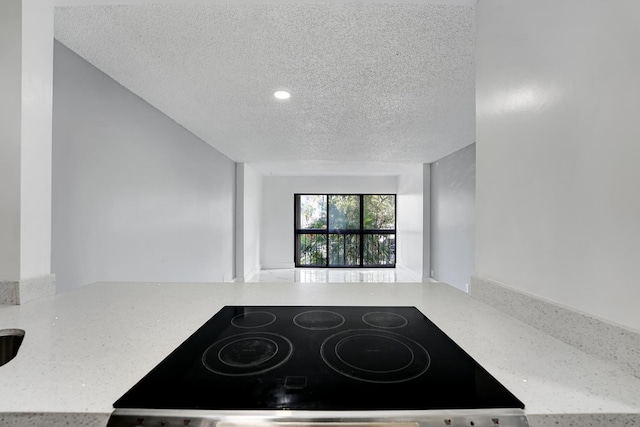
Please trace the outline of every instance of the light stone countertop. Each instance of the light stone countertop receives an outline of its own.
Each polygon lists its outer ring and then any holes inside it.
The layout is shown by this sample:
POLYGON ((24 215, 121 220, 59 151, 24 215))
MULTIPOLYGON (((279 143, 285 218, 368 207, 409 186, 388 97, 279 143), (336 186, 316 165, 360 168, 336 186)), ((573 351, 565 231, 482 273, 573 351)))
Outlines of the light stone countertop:
POLYGON ((0 307, 0 329, 19 328, 26 330, 24 342, 16 358, 0 368, 0 426, 35 425, 66 425, 104 426, 113 403, 224 305, 373 305, 416 306, 524 403, 532 426, 575 425, 640 426, 640 379, 543 333, 449 286, 438 283, 402 283, 384 284, 362 283, 312 284, 296 283, 230 283, 212 284, 98 283, 67 293, 34 301, 21 306, 0 307))

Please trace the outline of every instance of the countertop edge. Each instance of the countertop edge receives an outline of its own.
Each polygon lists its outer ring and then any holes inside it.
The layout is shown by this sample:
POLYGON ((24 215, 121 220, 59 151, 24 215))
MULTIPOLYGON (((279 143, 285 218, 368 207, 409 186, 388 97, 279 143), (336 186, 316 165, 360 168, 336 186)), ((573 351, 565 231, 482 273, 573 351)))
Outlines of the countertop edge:
MULTIPOLYGON (((0 424, 4 427, 16 427, 45 425, 49 427, 67 427, 71 425, 75 427, 105 427, 107 423, 111 413, 75 412, 66 413, 58 412, 39 412, 35 413, 23 412, 0 413, 0 424)), ((626 427, 640 426, 640 413, 583 413, 579 414, 527 414, 530 427, 587 427, 591 426, 626 427)))
POLYGON ((4 427, 44 426, 53 427, 67 427, 71 426, 78 427, 105 427, 112 412, 107 413, 79 412, 74 413, 56 412, 36 412, 32 413, 26 412, 8 412, 4 413, 0 412, 0 424, 4 427))
POLYGON ((527 415, 530 427, 555 427, 559 426, 566 427, 585 427, 596 426, 619 427, 631 427, 640 426, 640 413, 585 413, 583 414, 535 414, 527 415))

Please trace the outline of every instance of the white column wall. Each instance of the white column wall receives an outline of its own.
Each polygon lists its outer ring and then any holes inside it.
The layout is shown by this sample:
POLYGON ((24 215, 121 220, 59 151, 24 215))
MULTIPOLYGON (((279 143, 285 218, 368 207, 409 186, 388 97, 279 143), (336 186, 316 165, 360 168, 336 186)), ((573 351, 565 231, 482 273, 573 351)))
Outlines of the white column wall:
POLYGON ((236 163, 236 169, 236 280, 242 282, 250 280, 260 269, 260 247, 262 196, 262 175, 246 163, 236 163))
POLYGON ((21 227, 20 264, 21 278, 32 278, 47 275, 51 272, 51 253, 52 139, 53 37, 53 7, 48 0, 23 0, 22 53, 22 90, 21 151, 21 227))
POLYGON ((423 260, 423 265, 422 280, 427 281, 432 277, 431 270, 431 163, 426 163, 421 166, 423 166, 423 240, 422 244, 423 260))
POLYGON ((241 282, 245 281, 244 274, 244 205, 245 201, 244 194, 245 183, 244 185, 245 167, 245 163, 237 162, 235 165, 235 224, 234 251, 234 262, 235 276, 233 280, 241 282))
POLYGON ((22 0, 3 0, 0 4, 0 70, 0 128, 0 281, 16 281, 20 279, 20 206, 21 196, 20 187, 21 155, 22 77, 21 73, 22 43, 22 0))
POLYGON ((0 4, 0 107, 0 283, 0 301, 7 303, 18 303, 49 294, 55 290, 51 269, 51 137, 53 45, 53 6, 48 0, 3 0, 0 4))
POLYGON ((495 280, 524 293, 635 329, 640 331, 640 290, 637 265, 640 258, 640 166, 640 131, 637 124, 640 107, 640 2, 633 0, 481 0, 477 7, 477 198, 476 272, 480 276, 495 280))
POLYGON ((245 164, 244 193, 245 200, 244 207, 244 276, 246 280, 250 280, 252 276, 258 273, 261 267, 260 262, 260 248, 262 196, 262 176, 250 165, 245 164))
POLYGON ((456 152, 431 164, 431 263, 432 277, 436 280, 444 282, 461 290, 468 292, 470 280, 475 270, 475 205, 476 177, 475 144, 472 144, 456 152))
POLYGON ((423 223, 423 164, 407 166, 407 172, 398 177, 397 202, 397 240, 396 253, 397 259, 396 268, 402 268, 411 273, 416 281, 423 281, 423 240, 424 236, 423 223))

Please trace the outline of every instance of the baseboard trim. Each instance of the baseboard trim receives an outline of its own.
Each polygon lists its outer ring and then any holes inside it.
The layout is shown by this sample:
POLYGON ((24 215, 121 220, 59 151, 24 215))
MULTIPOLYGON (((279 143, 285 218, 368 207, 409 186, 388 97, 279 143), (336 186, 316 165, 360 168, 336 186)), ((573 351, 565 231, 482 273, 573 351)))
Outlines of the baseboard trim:
POLYGON ((258 266, 245 276, 244 277, 244 282, 248 282, 259 273, 263 266, 259 265, 258 266))
POLYGON ((291 269, 295 268, 295 263, 292 262, 288 263, 284 263, 280 262, 282 263, 271 263, 263 264, 260 268, 266 270, 273 269, 291 269))
POLYGON ((56 289, 56 281, 54 273, 43 276, 34 278, 24 279, 17 281, 0 281, 0 305, 21 305, 39 298, 51 296, 55 295, 56 289))
POLYGON ((640 378, 640 333, 592 316, 521 292, 511 288, 505 284, 485 277, 474 275, 471 279, 469 292, 471 296, 488 304, 550 335, 591 355, 607 361, 640 378))
POLYGON ((404 275, 405 274, 412 278, 412 282, 416 282, 420 283, 423 281, 421 276, 423 276, 421 274, 417 274, 413 271, 399 264, 396 264, 395 268, 398 269, 402 270, 404 275))

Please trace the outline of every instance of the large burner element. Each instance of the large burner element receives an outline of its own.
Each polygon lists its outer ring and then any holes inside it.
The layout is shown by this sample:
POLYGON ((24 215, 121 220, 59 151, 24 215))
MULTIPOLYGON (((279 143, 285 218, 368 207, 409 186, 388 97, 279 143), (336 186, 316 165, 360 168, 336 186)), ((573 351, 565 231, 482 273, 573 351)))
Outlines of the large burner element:
POLYGON ((311 310, 299 314, 294 317, 293 322, 298 326, 305 329, 316 330, 327 330, 336 328, 342 326, 345 322, 345 318, 341 315, 332 311, 316 310, 311 310))
POLYGON ((430 357, 427 351, 418 343, 404 336, 385 331, 371 330, 349 330, 333 334, 321 344, 321 355, 326 364, 339 373, 350 378, 373 383, 395 383, 407 381, 419 377, 428 369, 430 362, 430 357))
POLYGON ((293 352, 293 346, 288 339, 278 334, 263 332, 253 332, 230 336, 211 345, 204 353, 202 357, 202 362, 206 368, 215 373, 228 376, 244 376, 260 374, 276 368, 285 363, 291 356, 293 352))

